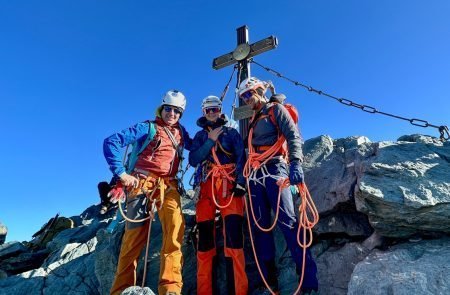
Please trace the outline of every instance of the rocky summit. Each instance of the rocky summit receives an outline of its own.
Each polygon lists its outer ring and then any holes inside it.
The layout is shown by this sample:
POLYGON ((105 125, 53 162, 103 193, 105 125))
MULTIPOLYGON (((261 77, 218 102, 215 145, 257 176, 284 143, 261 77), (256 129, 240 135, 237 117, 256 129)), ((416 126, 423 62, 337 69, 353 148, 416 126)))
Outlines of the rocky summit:
MULTIPOLYGON (((320 294, 450 294, 450 143, 420 135, 406 135, 393 142, 371 142, 367 137, 357 136, 334 140, 327 135, 307 140, 304 144, 305 161, 304 166, 306 182, 320 215, 320 220, 314 229, 314 242, 311 248, 318 267, 320 294)), ((104 214, 100 214, 100 204, 88 208, 78 216, 67 217, 57 216, 51 218, 31 241, 2 243, 6 234, 6 227, 0 223, 0 294, 103 294, 108 294, 113 281, 124 227, 120 221, 111 232, 117 210, 115 206, 104 214)), ((183 294, 196 294, 195 213, 195 203, 189 198, 191 191, 183 199, 183 211, 186 222, 184 245, 183 294)), ((156 217, 152 227, 145 288, 141 288, 143 269, 143 257, 138 266, 138 286, 128 288, 123 294, 156 294, 159 269, 159 251, 162 239, 161 225, 156 217)), ((295 267, 279 230, 274 231, 277 244, 278 277, 281 294, 292 294, 298 286, 295 267)), ((245 245, 250 294, 264 294, 256 285, 258 273, 250 244, 249 234, 245 224, 245 245)), ((219 219, 216 225, 219 267, 218 279, 220 294, 227 294, 225 262, 223 251, 222 225, 219 219)))

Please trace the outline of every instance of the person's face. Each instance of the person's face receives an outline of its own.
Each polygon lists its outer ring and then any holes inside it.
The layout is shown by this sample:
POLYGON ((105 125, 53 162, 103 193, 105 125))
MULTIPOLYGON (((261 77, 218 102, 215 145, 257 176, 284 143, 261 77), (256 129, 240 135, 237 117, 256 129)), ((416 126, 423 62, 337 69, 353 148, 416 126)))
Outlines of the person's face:
POLYGON ((214 122, 220 117, 221 113, 221 109, 218 107, 211 107, 203 109, 203 113, 205 117, 208 121, 214 122))
POLYGON ((162 107, 161 116, 163 120, 167 125, 171 126, 177 123, 181 115, 181 110, 175 107, 166 105, 162 107))
POLYGON ((247 105, 251 106, 251 107, 253 110, 257 109, 258 106, 261 98, 260 97, 254 90, 249 90, 241 95, 240 97, 244 102, 247 105))

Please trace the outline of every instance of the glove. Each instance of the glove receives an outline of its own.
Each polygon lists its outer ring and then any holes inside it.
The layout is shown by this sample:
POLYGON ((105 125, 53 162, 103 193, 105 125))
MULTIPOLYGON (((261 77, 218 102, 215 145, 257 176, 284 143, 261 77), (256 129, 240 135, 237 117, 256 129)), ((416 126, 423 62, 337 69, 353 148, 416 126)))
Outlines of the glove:
POLYGON ((118 202, 120 200, 123 202, 125 199, 125 193, 121 182, 119 180, 118 182, 114 188, 109 192, 107 196, 110 198, 110 202, 114 204, 118 202))
POLYGON ((290 184, 293 185, 297 185, 303 183, 304 179, 304 175, 303 170, 301 164, 301 162, 297 160, 298 161, 295 161, 290 163, 289 172, 289 176, 290 184))
POLYGON ((246 192, 245 186, 244 186, 240 184, 236 183, 233 189, 232 190, 233 195, 234 193, 234 197, 241 197, 245 195, 247 191, 246 192))
POLYGON ((119 177, 120 177, 121 183, 126 187, 128 187, 137 188, 139 184, 139 180, 135 177, 126 173, 122 173, 119 177))

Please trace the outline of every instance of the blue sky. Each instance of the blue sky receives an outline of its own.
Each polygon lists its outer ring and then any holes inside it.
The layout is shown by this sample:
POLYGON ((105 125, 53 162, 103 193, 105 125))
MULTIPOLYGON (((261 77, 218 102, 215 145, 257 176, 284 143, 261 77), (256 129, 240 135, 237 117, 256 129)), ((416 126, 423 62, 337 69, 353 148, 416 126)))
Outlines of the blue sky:
MULTIPOLYGON (((2 185, 0 219, 10 229, 6 240, 29 240, 42 224, 58 212, 65 216, 77 215, 89 206, 99 202, 96 184, 111 177, 102 153, 102 142, 105 137, 137 122, 152 118, 164 92, 174 88, 183 91, 188 98, 187 111, 181 120, 193 136, 197 130, 195 121, 201 113, 200 106, 202 98, 210 94, 220 95, 232 71, 231 67, 216 71, 211 68, 213 58, 233 50, 236 45, 236 28, 246 24, 250 30, 250 41, 254 42, 271 35, 279 37, 279 48, 254 58, 259 62, 273 68, 298 81, 337 96, 375 107, 379 110, 410 118, 421 118, 437 125, 450 125, 450 17, 450 2, 445 0, 427 1, 253 1, 115 1, 111 0, 45 1, 0 1, 0 124, 2 139, 0 150, 3 166, 0 175, 2 185)), ((301 113, 300 125, 305 139, 327 134, 334 138, 365 134, 371 141, 394 140, 405 134, 420 133, 438 136, 436 129, 415 127, 406 122, 349 108, 278 79, 253 65, 252 75, 274 81, 278 92, 284 92, 301 113)), ((233 99, 232 89, 225 100, 228 113, 233 99)))

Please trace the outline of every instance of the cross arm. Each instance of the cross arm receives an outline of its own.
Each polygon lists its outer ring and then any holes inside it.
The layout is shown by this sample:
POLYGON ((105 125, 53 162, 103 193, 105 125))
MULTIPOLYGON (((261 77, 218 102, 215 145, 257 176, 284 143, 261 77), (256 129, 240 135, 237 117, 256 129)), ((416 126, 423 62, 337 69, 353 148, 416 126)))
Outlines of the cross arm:
POLYGON ((250 45, 250 49, 248 55, 244 58, 240 60, 235 60, 233 53, 237 54, 236 53, 237 49, 242 51, 242 44, 238 46, 235 50, 231 52, 218 57, 213 60, 212 67, 217 70, 222 68, 236 63, 242 60, 247 59, 247 60, 252 57, 260 54, 269 50, 276 48, 278 45, 278 41, 275 36, 271 36, 264 39, 256 42, 250 45))

